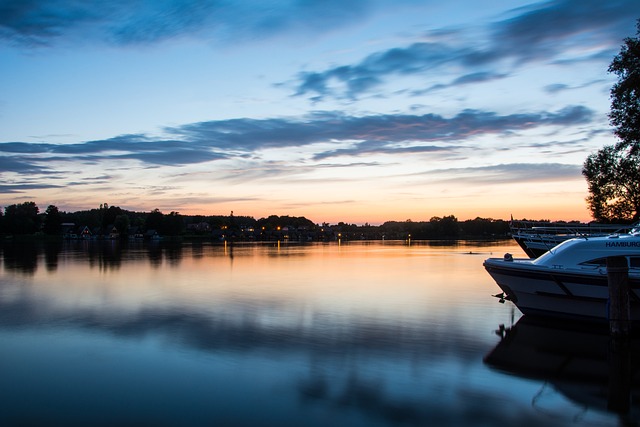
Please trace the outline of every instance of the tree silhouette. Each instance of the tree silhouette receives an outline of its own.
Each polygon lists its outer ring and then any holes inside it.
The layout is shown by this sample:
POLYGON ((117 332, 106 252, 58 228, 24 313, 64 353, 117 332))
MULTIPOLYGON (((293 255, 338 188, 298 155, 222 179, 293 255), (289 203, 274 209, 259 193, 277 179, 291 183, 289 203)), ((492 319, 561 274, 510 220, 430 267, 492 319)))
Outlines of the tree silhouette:
POLYGON ((5 212, 4 219, 6 231, 11 234, 31 234, 36 233, 39 229, 40 224, 38 214, 39 210, 35 202, 31 201, 18 204, 14 204, 6 207, 5 212))
POLYGON ((53 235, 60 234, 62 226, 62 217, 57 207, 53 205, 49 205, 46 210, 43 225, 43 233, 53 235))
POLYGON ((629 149, 631 154, 637 154, 640 150, 640 19, 638 19, 636 37, 625 38, 619 54, 615 56, 607 71, 617 74, 618 80, 611 89, 611 101, 610 122, 615 128, 614 132, 621 141, 615 146, 619 149, 629 149))
POLYGON ((593 218, 600 221, 640 220, 640 61, 640 18, 637 22, 637 35, 633 38, 625 38, 619 54, 615 56, 608 70, 618 76, 618 80, 611 89, 611 102, 610 121, 614 128, 614 134, 620 139, 617 144, 604 147, 597 152, 588 156, 583 165, 582 173, 587 180, 589 195, 586 200, 593 218))

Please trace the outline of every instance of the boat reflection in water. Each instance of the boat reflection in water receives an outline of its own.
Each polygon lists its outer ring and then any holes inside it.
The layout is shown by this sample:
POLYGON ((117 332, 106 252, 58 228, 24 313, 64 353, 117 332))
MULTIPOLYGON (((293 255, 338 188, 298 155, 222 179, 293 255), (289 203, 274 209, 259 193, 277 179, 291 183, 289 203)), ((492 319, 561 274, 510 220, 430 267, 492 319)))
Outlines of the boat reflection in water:
MULTIPOLYGON (((586 410, 612 412, 620 414, 622 425, 636 425, 640 420, 640 341, 639 337, 625 338, 611 338, 606 328, 597 329, 591 324, 560 324, 544 319, 524 315, 513 327, 505 328, 502 324, 497 332, 502 338, 498 345, 484 358, 484 362, 491 368, 523 378, 543 381, 543 387, 549 386, 586 410)), ((533 406, 543 406, 539 401, 543 392, 542 388, 539 393, 531 397, 533 406)))

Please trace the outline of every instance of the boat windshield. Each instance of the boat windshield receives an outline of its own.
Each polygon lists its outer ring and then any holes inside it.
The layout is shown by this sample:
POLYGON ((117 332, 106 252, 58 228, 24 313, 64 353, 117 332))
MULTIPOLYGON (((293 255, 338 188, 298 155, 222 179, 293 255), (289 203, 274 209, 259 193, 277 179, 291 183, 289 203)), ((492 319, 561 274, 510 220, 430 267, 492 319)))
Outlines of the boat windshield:
POLYGON ((575 239, 571 239, 562 242, 550 250, 546 252, 534 260, 534 263, 539 264, 545 264, 550 258, 554 257, 556 253, 563 250, 567 247, 572 245, 575 239))

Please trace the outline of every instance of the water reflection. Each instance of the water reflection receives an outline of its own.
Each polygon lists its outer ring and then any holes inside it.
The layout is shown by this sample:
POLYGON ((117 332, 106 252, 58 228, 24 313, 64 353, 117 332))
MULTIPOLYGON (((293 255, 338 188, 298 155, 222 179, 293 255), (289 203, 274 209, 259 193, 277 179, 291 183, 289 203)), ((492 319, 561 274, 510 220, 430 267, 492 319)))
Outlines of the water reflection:
MULTIPOLYGON (((35 242, 27 242, 16 244, 18 243, 9 242, 1 246, 3 263, 5 269, 23 273, 26 274, 32 274, 37 270, 38 264, 38 256, 40 245, 35 242)), ((52 256, 49 258, 57 260, 57 256, 52 256)))
POLYGON ((304 352, 314 357, 338 353, 342 356, 355 355, 408 358, 415 359, 456 357, 468 359, 474 357, 465 350, 482 347, 473 335, 463 329, 456 330, 454 325, 442 329, 426 315, 422 321, 369 317, 333 311, 320 311, 306 312, 303 308, 275 298, 265 299, 238 298, 226 300, 205 311, 201 305, 164 304, 159 306, 151 304, 128 311, 124 307, 82 306, 76 301, 71 305, 64 305, 27 290, 22 283, 20 294, 0 299, 1 324, 36 328, 44 325, 69 327, 131 338, 160 337, 172 345, 207 351, 219 350, 230 351, 304 352), (448 339, 457 336, 457 341, 448 339))
MULTIPOLYGON (((166 261, 171 265, 178 266, 185 255, 183 251, 188 248, 188 256, 197 259, 211 255, 212 248, 220 249, 219 254, 232 259, 236 255, 253 255, 259 247, 274 249, 264 253, 271 257, 294 256, 307 256, 307 251, 299 249, 311 246, 295 242, 265 242, 261 244, 215 243, 204 241, 197 241, 186 244, 180 241, 153 241, 149 242, 120 240, 88 241, 83 240, 61 241, 7 241, 0 243, 0 255, 4 263, 4 268, 26 274, 35 274, 40 263, 40 259, 44 258, 44 267, 49 271, 55 271, 60 261, 60 254, 64 252, 66 257, 77 259, 83 258, 87 260, 91 267, 102 269, 119 269, 124 259, 137 259, 144 253, 152 266, 158 267, 166 261)), ((455 249, 468 247, 481 248, 495 247, 495 242, 491 242, 439 241, 411 241, 411 246, 418 249, 422 247, 455 249)), ((340 247, 379 247, 410 246, 402 241, 365 241, 361 242, 343 242, 340 247)))
MULTIPOLYGON (((111 348, 95 360, 79 359, 71 353, 75 368, 91 373, 90 393, 123 370, 130 371, 127 360, 109 361, 108 353, 120 354, 127 345, 121 342, 139 342, 145 352, 143 342, 163 342, 159 349, 145 356, 146 363, 159 369, 148 372, 142 367, 126 381, 147 384, 150 376, 164 376, 164 369, 177 369, 166 364, 166 352, 174 349, 201 352, 211 358, 201 373, 208 383, 194 388, 181 386, 177 381, 166 385, 196 401, 206 399, 211 388, 242 388, 246 392, 219 397, 218 405, 238 407, 233 425, 288 425, 288 418, 293 417, 292 425, 327 425, 296 416, 300 409, 333 413, 332 423, 356 416, 355 420, 340 425, 394 425, 398 422, 424 426, 435 420, 446 421, 452 410, 464 410, 443 402, 434 403, 432 380, 452 393, 469 388, 468 393, 480 395, 480 391, 444 378, 451 366, 474 365, 482 345, 464 331, 439 330, 428 325, 369 320, 356 317, 337 319, 330 313, 316 313, 304 323, 299 313, 284 314, 298 318, 300 322, 288 325, 273 321, 274 314, 286 311, 288 307, 264 301, 251 311, 237 305, 213 313, 173 309, 149 308, 130 314, 86 310, 58 311, 40 301, 18 300, 1 304, 2 327, 58 335, 57 330, 65 330, 75 336, 80 331, 94 337, 107 335, 116 339, 111 348), (239 422, 245 415, 243 402, 253 407, 253 400, 246 401, 245 393, 270 402, 271 408, 253 409, 260 411, 262 420, 239 422), (216 372, 221 369, 233 371, 240 369, 244 374, 232 379, 216 372), (264 379, 263 370, 273 371, 275 378, 264 379), (282 420, 271 424, 270 419, 282 420)), ((5 382, 12 390, 0 390, 0 397, 8 392, 20 397, 29 397, 34 405, 45 405, 29 392, 26 396, 14 387, 13 375, 0 368, 5 382)), ((168 425, 180 425, 181 408, 165 401, 159 411, 170 411, 168 425)), ((45 386, 64 394, 57 383, 31 383, 28 377, 19 379, 29 388, 45 386)), ((84 403, 100 412, 105 402, 92 401, 84 403)), ((10 335, 2 337, 5 344, 16 348, 10 335)), ((74 349, 63 341, 55 345, 67 351, 74 349)), ((34 365, 45 365, 51 362, 45 357, 34 365)), ((219 415, 214 405, 210 415, 216 420, 219 415)), ((183 361, 188 366, 201 357, 183 361)), ((65 399, 78 399, 72 392, 65 399)), ((54 363, 50 369, 65 369, 54 363)), ((153 392, 145 388, 142 393, 153 392)))
MULTIPOLYGON (((39 266, 43 264, 47 271, 52 272, 56 270, 60 261, 60 254, 64 252, 67 257, 78 258, 84 258, 92 268, 104 270, 120 269, 123 259, 135 258, 139 253, 146 253, 150 264, 157 267, 166 261, 175 266, 179 265, 182 255, 183 244, 179 242, 136 242, 109 240, 101 241, 86 241, 82 240, 72 241, 28 241, 11 241, 0 243, 0 255, 3 261, 5 269, 14 271, 29 275, 35 274, 39 266), (39 262, 44 258, 44 263, 39 262)), ((195 254, 198 246, 194 244, 192 248, 195 254)))
POLYGON ((351 426, 567 425, 551 421, 518 400, 514 388, 527 387, 514 378, 489 370, 482 359, 497 342, 494 325, 510 321, 514 309, 491 298, 497 286, 482 268, 482 260, 492 252, 513 251, 513 244, 406 245, 402 242, 295 245, 286 244, 242 245, 227 247, 207 243, 85 244, 48 248, 36 245, 24 252, 4 247, 0 284, 0 378, 0 425, 260 425, 351 426), (19 262, 30 268, 16 268, 19 262))
POLYGON ((612 338, 608 333, 606 325, 554 323, 524 316, 511 328, 502 327, 497 331, 502 337, 501 341, 485 358, 485 363, 495 369, 522 377, 541 381, 541 390, 530 398, 532 405, 542 411, 566 411, 562 408, 545 408, 545 397, 554 391, 560 393, 586 410, 606 411, 621 414, 621 425, 636 425, 640 420, 640 339, 636 337, 625 339, 612 338), (550 387, 551 391, 544 389, 550 387))

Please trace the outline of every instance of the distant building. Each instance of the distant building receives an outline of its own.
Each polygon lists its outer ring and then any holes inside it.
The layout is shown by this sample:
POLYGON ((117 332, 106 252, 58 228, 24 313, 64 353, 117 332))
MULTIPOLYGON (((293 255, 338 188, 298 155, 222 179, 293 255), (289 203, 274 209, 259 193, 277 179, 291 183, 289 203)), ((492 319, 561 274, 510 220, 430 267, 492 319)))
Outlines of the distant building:
POLYGON ((201 233, 206 233, 211 231, 211 226, 209 223, 205 222, 200 222, 198 223, 188 224, 187 226, 187 230, 192 232, 201 233))

